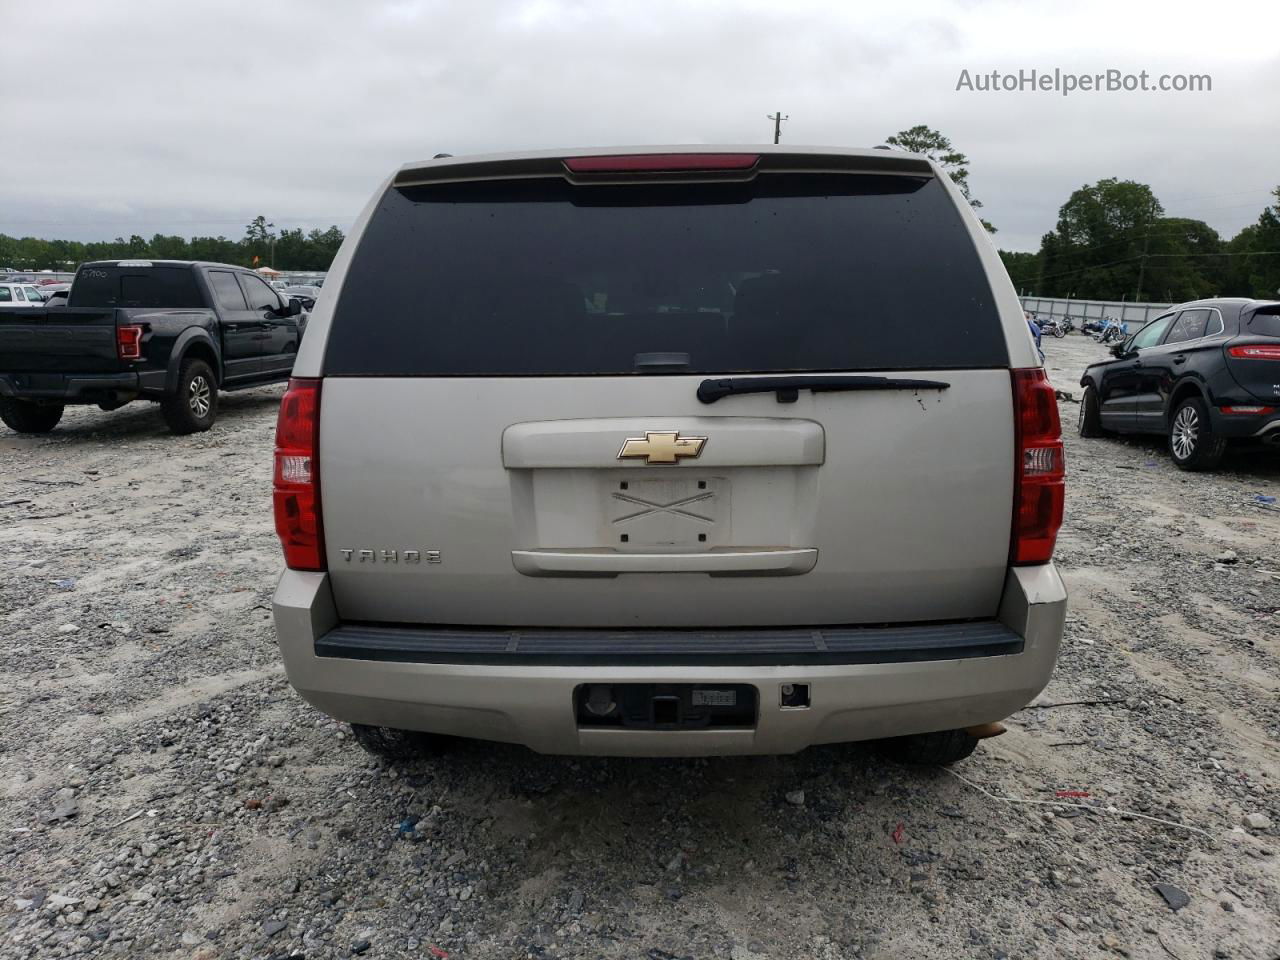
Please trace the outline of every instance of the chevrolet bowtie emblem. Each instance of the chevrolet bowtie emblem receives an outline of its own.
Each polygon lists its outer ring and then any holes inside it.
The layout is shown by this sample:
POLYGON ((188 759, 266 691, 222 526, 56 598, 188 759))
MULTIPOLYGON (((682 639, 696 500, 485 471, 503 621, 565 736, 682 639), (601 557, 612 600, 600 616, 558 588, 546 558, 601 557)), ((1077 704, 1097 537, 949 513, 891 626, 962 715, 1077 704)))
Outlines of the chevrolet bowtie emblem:
POLYGON ((678 431, 646 431, 644 437, 627 438, 617 456, 618 460, 629 459, 644 459, 650 464, 675 464, 680 458, 697 458, 708 438, 704 437, 680 437, 678 431))

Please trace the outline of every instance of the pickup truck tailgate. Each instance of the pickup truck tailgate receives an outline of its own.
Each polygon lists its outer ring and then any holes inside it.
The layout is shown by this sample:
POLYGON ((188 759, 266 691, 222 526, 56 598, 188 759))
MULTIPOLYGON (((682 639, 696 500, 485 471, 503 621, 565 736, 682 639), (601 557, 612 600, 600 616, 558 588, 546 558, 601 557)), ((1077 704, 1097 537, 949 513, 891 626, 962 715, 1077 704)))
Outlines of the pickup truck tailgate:
POLYGON ((41 373, 114 372, 123 368, 116 351, 116 310, 112 308, 54 308, 0 309, 0 373, 41 373))

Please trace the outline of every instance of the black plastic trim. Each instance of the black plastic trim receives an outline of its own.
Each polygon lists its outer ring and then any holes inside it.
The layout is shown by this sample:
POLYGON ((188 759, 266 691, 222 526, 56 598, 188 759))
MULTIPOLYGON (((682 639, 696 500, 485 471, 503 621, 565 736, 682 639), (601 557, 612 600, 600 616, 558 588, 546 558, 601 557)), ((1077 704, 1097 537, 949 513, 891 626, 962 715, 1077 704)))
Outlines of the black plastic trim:
POLYGON ((1024 639, 996 620, 958 623, 893 627, 843 627, 724 630, 657 630, 629 631, 558 629, 517 630, 455 627, 422 628, 343 624, 314 641, 317 657, 396 662, 492 665, 597 666, 719 665, 734 666, 864 664, 934 661, 1019 654, 1023 651, 1024 639))
POLYGON ((730 395, 776 392, 778 402, 795 402, 799 390, 809 390, 813 392, 868 391, 894 391, 945 390, 950 388, 950 382, 908 378, 892 378, 856 375, 830 376, 801 375, 797 376, 776 376, 762 375, 757 377, 713 378, 704 379, 697 389, 697 397, 703 404, 710 404, 730 395))
POLYGON ((137 372, 105 373, 101 374, 85 373, 65 373, 54 371, 40 371, 31 373, 9 374, 0 374, 0 396, 19 399, 35 399, 64 400, 70 402, 95 402, 87 398, 103 392, 138 389, 139 381, 137 372))

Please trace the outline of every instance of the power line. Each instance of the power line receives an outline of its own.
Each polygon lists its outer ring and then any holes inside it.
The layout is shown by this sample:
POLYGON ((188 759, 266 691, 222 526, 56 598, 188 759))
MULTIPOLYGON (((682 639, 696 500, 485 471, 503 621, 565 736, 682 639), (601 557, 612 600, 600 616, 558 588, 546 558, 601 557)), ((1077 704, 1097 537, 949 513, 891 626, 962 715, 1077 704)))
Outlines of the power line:
POLYGON ((1151 237, 1156 237, 1181 235, 1189 236, 1190 232, 1185 228, 1174 228, 1169 230, 1151 231, 1141 235, 1121 237, 1095 245, 1081 248, 1068 244, 1068 248, 1074 253, 1081 253, 1120 243, 1141 240, 1151 237))
MULTIPOLYGON (((1098 264, 1083 265, 1070 270, 1044 276, 1025 276, 1012 281, 1016 285, 1023 282, 1042 282, 1046 280, 1067 276, 1143 259, 1143 254, 1098 264)), ((1280 249, 1271 251, 1252 251, 1209 253, 1191 253, 1147 254, 1145 259, 1181 257, 1195 258, 1206 257, 1267 256, 1280 255, 1280 249)))
POLYGON ((1219 257, 1252 256, 1280 255, 1280 250, 1275 251, 1249 251, 1227 252, 1205 253, 1185 253, 1151 254, 1147 256, 1150 258, 1185 257, 1219 257))
POLYGON ((1124 263, 1131 262, 1141 259, 1140 255, 1120 259, 1099 264, 1093 264, 1079 267, 1059 273, 1050 275, 1033 277, 1029 276, 1013 280, 1015 284, 1034 280, 1038 282, 1065 276, 1075 275, 1087 270, 1099 269, 1124 263))

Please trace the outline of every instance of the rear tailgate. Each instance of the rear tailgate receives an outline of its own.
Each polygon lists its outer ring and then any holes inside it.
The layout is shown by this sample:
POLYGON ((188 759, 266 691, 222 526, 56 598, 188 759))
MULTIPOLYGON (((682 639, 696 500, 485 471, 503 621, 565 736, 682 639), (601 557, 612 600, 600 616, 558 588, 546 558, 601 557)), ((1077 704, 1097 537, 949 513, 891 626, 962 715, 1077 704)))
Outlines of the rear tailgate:
POLYGON ((328 565, 339 615, 345 620, 472 625, 612 627, 879 624, 991 617, 997 611, 1008 563, 1015 437, 1007 347, 989 285, 951 197, 932 177, 782 175, 744 183, 585 188, 557 181, 391 188, 373 215, 336 304, 324 361, 319 462, 328 565), (810 374, 940 380, 945 389, 751 393, 700 403, 697 390, 706 378, 810 374))
POLYGON ((116 309, 54 307, 50 308, 0 309, 0 373, 109 373, 125 369, 116 351, 116 309))
POLYGON ((1224 347, 1229 370, 1236 381, 1258 401, 1275 406, 1280 399, 1280 304, 1267 304, 1241 316, 1240 334, 1224 347))
POLYGON ((770 395, 733 398, 733 416, 711 416, 693 399, 699 378, 600 378, 581 381, 570 393, 556 380, 328 379, 324 387, 320 442, 322 487, 329 565, 340 615, 346 619, 415 623, 569 626, 715 626, 905 622, 991 616, 998 604, 1008 558, 1014 433, 1007 371, 948 372, 951 388, 942 394, 817 394, 783 406, 770 395), (707 439, 699 459, 663 466, 617 460, 623 442, 656 429, 707 439))

